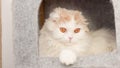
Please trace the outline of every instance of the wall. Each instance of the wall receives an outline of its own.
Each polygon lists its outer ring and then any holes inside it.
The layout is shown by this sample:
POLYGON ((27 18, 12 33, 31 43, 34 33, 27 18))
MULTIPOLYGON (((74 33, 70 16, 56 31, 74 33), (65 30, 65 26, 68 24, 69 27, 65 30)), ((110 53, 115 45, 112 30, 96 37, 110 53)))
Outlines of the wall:
POLYGON ((1 36, 1 0, 0 1, 0 68, 2 68, 2 44, 1 41, 2 43, 1 36))
POLYGON ((2 68, 14 68, 14 66, 13 59, 14 61, 13 52, 13 46, 12 43, 13 45, 12 38, 12 10, 11 12, 12 8, 12 0, 2 0, 2 68))

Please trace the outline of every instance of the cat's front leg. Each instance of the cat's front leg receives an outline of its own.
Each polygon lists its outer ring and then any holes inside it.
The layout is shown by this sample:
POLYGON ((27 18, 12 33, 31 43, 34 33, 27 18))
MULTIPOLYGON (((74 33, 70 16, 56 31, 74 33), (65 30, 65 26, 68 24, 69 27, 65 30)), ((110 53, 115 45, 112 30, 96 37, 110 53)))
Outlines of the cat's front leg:
POLYGON ((77 58, 76 54, 71 50, 63 50, 60 54, 59 58, 60 62, 66 65, 70 65, 75 63, 77 58))

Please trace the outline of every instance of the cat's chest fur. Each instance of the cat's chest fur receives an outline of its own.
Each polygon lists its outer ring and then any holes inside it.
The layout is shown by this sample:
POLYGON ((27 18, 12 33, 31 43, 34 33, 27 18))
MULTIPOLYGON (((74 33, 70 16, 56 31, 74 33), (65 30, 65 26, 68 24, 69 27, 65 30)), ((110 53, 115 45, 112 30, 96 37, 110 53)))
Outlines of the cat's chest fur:
POLYGON ((83 52, 88 49, 88 48, 90 44, 89 45, 90 40, 89 39, 79 40, 79 42, 73 43, 67 43, 69 42, 65 43, 64 41, 64 43, 54 39, 54 38, 51 37, 47 34, 43 34, 40 36, 44 38, 44 41, 43 39, 39 41, 40 43, 40 48, 43 48, 39 50, 42 50, 40 52, 42 53, 40 54, 45 53, 42 55, 48 56, 59 56, 59 53, 63 50, 68 49, 73 51, 77 53, 83 52))

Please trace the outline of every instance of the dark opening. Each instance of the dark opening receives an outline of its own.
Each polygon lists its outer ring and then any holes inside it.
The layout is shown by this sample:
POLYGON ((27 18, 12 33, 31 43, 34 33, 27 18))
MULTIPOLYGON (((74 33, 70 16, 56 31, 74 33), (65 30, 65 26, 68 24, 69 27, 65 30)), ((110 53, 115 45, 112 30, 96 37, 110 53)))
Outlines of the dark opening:
POLYGON ((111 29, 115 29, 114 14, 113 6, 111 2, 109 1, 111 0, 43 0, 42 4, 39 11, 39 23, 41 29, 43 25, 46 18, 48 18, 50 11, 51 13, 53 9, 57 7, 60 7, 70 9, 78 10, 82 11, 82 12, 86 18, 87 18, 90 23, 89 28, 93 30, 95 30, 103 27, 106 28, 111 29))

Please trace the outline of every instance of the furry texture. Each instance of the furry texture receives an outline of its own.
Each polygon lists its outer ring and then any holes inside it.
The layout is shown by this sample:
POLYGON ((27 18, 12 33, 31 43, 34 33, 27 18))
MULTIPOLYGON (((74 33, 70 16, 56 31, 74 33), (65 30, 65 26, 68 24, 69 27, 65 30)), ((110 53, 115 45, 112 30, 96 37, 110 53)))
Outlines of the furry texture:
POLYGON ((14 51, 13 49, 15 56, 15 62, 12 63, 15 63, 15 68, 39 68, 38 59, 38 25, 37 21, 38 22, 37 18, 39 6, 41 2, 41 0, 33 0, 35 1, 31 0, 13 0, 12 7, 11 9, 14 11, 12 11, 13 15, 13 23, 10 24, 13 24, 13 41, 14 51), (32 7, 29 6, 33 5, 32 6, 32 7))
POLYGON ((50 17, 46 20, 45 24, 41 30, 40 33, 39 43, 40 47, 40 56, 43 57, 60 57, 60 59, 61 62, 66 64, 67 65, 72 64, 74 63, 76 59, 75 57, 80 56, 92 55, 97 54, 108 52, 109 52, 113 51, 116 47, 115 42, 115 35, 112 34, 113 32, 106 29, 102 29, 95 31, 89 31, 88 24, 88 23, 85 18, 82 14, 81 12, 74 10, 70 10, 63 8, 56 8, 50 15, 50 17), (80 32, 76 33, 74 32, 76 28, 80 28, 80 32), (64 32, 64 33, 60 31, 61 26, 62 27, 65 29, 64 32), (61 58, 62 55, 63 58, 61 58), (70 58, 67 57, 70 56, 70 58), (70 39, 71 38, 73 39, 70 39), (70 60, 71 59, 73 60, 70 60))

